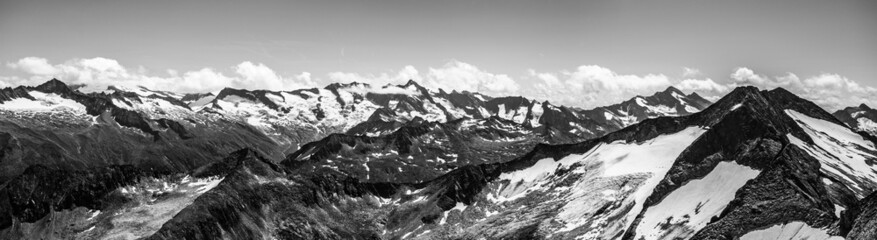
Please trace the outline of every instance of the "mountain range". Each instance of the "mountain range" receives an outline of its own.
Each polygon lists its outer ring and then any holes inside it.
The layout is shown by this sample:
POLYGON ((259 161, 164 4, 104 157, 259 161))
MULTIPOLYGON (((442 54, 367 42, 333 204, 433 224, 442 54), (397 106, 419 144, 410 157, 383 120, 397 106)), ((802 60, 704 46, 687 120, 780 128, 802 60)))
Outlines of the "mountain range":
POLYGON ((741 86, 713 103, 695 93, 687 94, 672 87, 650 96, 639 96, 614 105, 585 110, 519 97, 493 97, 475 93, 426 89, 413 80, 401 85, 372 86, 364 83, 332 84, 324 88, 283 91, 224 89, 216 93, 183 94, 139 88, 110 87, 104 92, 82 93, 55 79, 38 86, 0 89, 0 182, 0 238, 9 239, 838 239, 877 239, 877 170, 873 110, 864 105, 832 113, 779 87, 770 91, 741 86))

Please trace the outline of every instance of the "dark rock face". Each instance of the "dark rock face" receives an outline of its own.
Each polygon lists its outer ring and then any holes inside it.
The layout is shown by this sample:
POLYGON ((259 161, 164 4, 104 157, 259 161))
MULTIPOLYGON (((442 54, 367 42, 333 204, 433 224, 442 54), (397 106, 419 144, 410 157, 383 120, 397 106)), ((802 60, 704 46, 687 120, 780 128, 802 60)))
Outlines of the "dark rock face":
MULTIPOLYGON (((265 94, 278 94, 276 92, 261 90, 252 91, 239 89, 225 88, 220 91, 215 99, 223 99, 227 97, 232 96, 243 98, 251 101, 258 102, 265 105, 271 109, 277 110, 281 110, 279 106, 274 102, 269 99, 265 94)), ((214 99, 214 107, 221 109, 221 106, 217 105, 214 99)))
POLYGON ((177 133, 180 138, 183 139, 189 139, 194 138, 194 135, 193 135, 187 131, 185 127, 181 124, 172 120, 164 118, 157 120, 161 127, 170 129, 176 133, 177 133))
POLYGON ((35 165, 30 167, 20 175, 7 183, 0 192, 0 203, 0 215, 4 219, 0 222, 5 224, 0 229, 4 229, 10 226, 13 218, 20 222, 33 222, 43 218, 52 211, 71 209, 75 207, 85 207, 91 209, 101 209, 105 203, 104 198, 108 193, 121 186, 133 183, 138 178, 158 174, 128 166, 113 166, 85 171, 73 171, 50 169, 40 165, 35 165))
POLYGON ((782 224, 792 221, 802 221, 812 227, 827 228, 837 219, 832 215, 833 209, 825 189, 821 184, 818 174, 818 162, 801 150, 793 145, 783 150, 782 155, 777 157, 778 165, 772 166, 737 192, 736 199, 711 223, 694 235, 693 239, 726 239, 741 235, 754 230, 763 229, 767 226, 782 224))
POLYGON ((855 207, 848 210, 843 215, 849 219, 847 223, 851 223, 847 239, 857 239, 855 240, 873 239, 877 238, 877 193, 873 193, 867 197, 859 201, 859 202, 855 207))
POLYGON ((210 97, 214 96, 213 93, 188 93, 190 94, 185 94, 180 100, 184 102, 190 102, 198 100, 206 97, 210 97))
POLYGON ((0 89, 0 103, 11 100, 17 98, 24 98, 33 100, 34 98, 28 94, 28 90, 24 87, 10 88, 6 88, 0 89))
POLYGON ((202 174, 225 174, 225 179, 213 190, 203 195, 168 222, 156 233, 147 239, 219 239, 223 238, 246 239, 274 238, 281 239, 378 239, 378 222, 352 209, 347 212, 337 212, 338 208, 354 207, 339 203, 339 199, 348 197, 379 196, 386 197, 395 192, 396 184, 362 184, 353 179, 328 172, 322 172, 304 175, 288 176, 283 169, 260 156, 254 151, 245 149, 232 154, 222 162, 209 167, 202 174), (334 212, 332 211, 330 206, 336 206, 334 212), (321 211, 315 209, 327 209, 321 211))

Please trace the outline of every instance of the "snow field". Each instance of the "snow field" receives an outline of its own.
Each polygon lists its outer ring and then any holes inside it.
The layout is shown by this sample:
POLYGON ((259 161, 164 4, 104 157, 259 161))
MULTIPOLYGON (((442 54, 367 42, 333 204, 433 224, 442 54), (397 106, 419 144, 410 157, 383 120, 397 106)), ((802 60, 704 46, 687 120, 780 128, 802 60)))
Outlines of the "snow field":
POLYGON ((805 223, 796 221, 788 223, 775 225, 769 228, 750 232, 740 237, 740 240, 763 240, 767 239, 776 240, 843 240, 842 237, 829 235, 826 230, 811 227, 805 223))
POLYGON ((669 194, 658 204, 647 209, 641 221, 637 227, 636 234, 646 239, 665 239, 688 238, 709 223, 711 217, 719 215, 729 202, 733 200, 738 189, 742 187, 747 181, 756 177, 760 171, 732 162, 720 162, 710 173, 701 179, 691 180, 669 194))

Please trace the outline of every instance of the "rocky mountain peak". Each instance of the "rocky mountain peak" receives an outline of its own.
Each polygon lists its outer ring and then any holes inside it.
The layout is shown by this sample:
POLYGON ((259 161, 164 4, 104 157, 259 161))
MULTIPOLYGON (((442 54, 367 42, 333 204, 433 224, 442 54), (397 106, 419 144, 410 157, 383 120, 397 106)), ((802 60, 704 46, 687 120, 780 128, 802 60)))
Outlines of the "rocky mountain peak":
POLYGON ((669 86, 668 88, 663 91, 663 93, 676 93, 684 96, 685 95, 682 91, 677 88, 673 86, 669 86))
POLYGON ((403 87, 416 86, 414 87, 422 88, 422 86, 416 81, 412 79, 409 79, 403 86, 403 87))
POLYGON ((332 91, 336 91, 340 89, 348 88, 353 87, 368 87, 369 85, 370 84, 357 82, 353 81, 355 82, 343 83, 334 83, 327 85, 324 89, 330 90, 332 91))
POLYGON ((55 78, 54 78, 42 84, 35 87, 34 89, 41 92, 58 94, 64 96, 68 95, 73 93, 73 90, 69 88, 67 84, 55 78))
POLYGON ((215 96, 213 95, 215 94, 207 92, 209 93, 190 93, 183 95, 183 96, 180 100, 185 102, 189 101, 193 101, 206 97, 215 96))
POLYGON ((8 88, 10 87, 0 89, 0 103, 17 98, 24 98, 32 100, 34 100, 33 96, 30 95, 27 88, 19 86, 20 87, 12 88, 8 88))

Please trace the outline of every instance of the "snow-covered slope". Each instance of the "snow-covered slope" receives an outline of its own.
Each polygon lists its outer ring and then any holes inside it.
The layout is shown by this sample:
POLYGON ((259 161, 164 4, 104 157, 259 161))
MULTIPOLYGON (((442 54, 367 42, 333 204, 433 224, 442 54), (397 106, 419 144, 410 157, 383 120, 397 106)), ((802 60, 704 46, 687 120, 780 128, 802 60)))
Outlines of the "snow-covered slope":
POLYGON ((808 144, 792 135, 787 135, 791 143, 807 151, 810 155, 819 160, 822 172, 829 177, 824 181, 829 184, 836 181, 850 188, 858 198, 863 198, 877 188, 877 151, 874 144, 848 128, 831 122, 811 117, 793 110, 786 110, 786 114, 793 118, 812 140, 815 144, 808 144))
POLYGON ((785 223, 772 226, 766 229, 754 231, 740 237, 740 240, 761 240, 765 239, 786 240, 840 240, 844 239, 843 237, 830 235, 825 229, 821 229, 810 227, 805 223, 796 221, 796 222, 785 223))
POLYGON ((534 211, 529 214, 548 215, 553 216, 542 220, 559 223, 541 227, 542 231, 553 233, 547 236, 563 238, 580 235, 606 239, 620 234, 627 228, 642 208, 642 203, 653 190, 681 152, 705 130, 697 127, 691 127, 679 132, 660 136, 643 142, 623 142, 599 143, 584 154, 571 154, 556 161, 550 158, 543 158, 530 167, 501 174, 496 186, 489 188, 488 199, 496 199, 495 203, 512 202, 490 210, 500 219, 512 217, 519 213, 519 203, 532 201, 540 203, 537 209, 548 211, 534 211), (567 172, 557 176, 556 172, 567 172), (608 205, 619 207, 604 208, 608 205))
POLYGON ((749 167, 740 165, 733 162, 720 162, 706 177, 690 181, 668 195, 658 204, 647 209, 637 229, 637 234, 643 236, 644 239, 666 239, 689 238, 699 229, 703 228, 710 222, 712 217, 720 215, 725 208, 734 198, 737 191, 748 181, 756 177, 760 171, 749 167), (675 229, 669 226, 681 226, 675 229), (666 231, 669 227, 673 231, 666 231))

